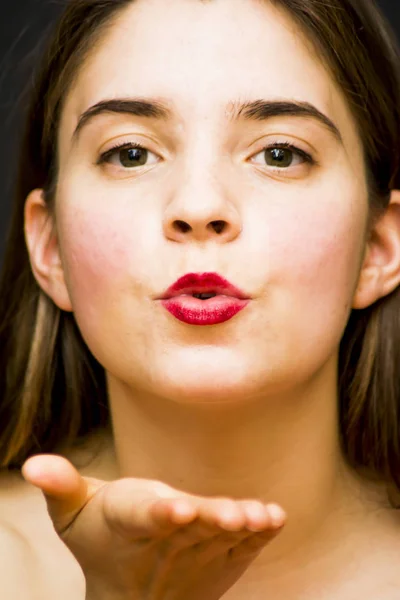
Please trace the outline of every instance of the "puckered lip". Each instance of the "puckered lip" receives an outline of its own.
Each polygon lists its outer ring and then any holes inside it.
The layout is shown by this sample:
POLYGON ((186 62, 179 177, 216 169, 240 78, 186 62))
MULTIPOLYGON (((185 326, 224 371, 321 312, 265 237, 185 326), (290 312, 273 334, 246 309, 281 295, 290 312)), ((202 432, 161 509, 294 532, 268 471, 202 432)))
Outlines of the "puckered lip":
POLYGON ((249 299, 249 296, 217 273, 209 273, 188 273, 180 278, 166 290, 160 299, 165 300, 184 295, 211 293, 245 300, 249 299))

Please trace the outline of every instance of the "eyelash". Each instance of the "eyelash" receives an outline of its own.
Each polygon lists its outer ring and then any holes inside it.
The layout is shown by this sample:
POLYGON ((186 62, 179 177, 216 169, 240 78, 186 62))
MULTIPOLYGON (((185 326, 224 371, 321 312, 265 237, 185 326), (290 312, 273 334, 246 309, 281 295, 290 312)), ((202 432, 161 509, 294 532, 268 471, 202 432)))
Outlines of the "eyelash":
MULTIPOLYGON (((287 149, 302 157, 306 163, 312 166, 318 165, 318 162, 308 153, 302 150, 289 142, 281 142, 270 144, 260 149, 254 156, 272 149, 287 149)), ((105 152, 101 154, 96 163, 98 166, 106 163, 110 157, 118 151, 129 149, 138 149, 147 150, 147 148, 138 142, 133 143, 127 142, 129 143, 123 143, 117 144, 105 152)), ((288 169, 278 167, 274 168, 279 171, 283 171, 288 169)))
POLYGON ((105 152, 101 154, 96 164, 99 165, 106 163, 108 159, 115 153, 119 150, 134 149, 141 149, 146 150, 146 147, 139 143, 133 143, 127 142, 129 143, 121 143, 115 145, 105 152))
MULTIPOLYGON (((316 160, 312 155, 303 150, 302 150, 293 144, 289 142, 278 142, 276 143, 272 143, 265 146, 258 152, 254 156, 263 152, 274 149, 287 149, 296 154, 302 157, 306 163, 310 165, 314 165, 314 166, 318 164, 316 160)), ((277 167, 278 170, 286 170, 281 168, 277 167)))

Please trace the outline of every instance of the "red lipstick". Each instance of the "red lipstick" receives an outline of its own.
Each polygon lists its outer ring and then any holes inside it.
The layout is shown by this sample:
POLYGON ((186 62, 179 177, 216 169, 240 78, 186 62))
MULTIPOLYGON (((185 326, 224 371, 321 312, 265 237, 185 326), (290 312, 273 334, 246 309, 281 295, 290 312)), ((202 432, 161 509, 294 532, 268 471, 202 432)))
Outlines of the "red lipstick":
POLYGON ((193 325, 215 325, 228 321, 247 306, 250 300, 243 292, 216 273, 204 273, 198 274, 192 273, 184 276, 177 280, 165 293, 161 299, 162 305, 177 319, 185 323, 193 325))

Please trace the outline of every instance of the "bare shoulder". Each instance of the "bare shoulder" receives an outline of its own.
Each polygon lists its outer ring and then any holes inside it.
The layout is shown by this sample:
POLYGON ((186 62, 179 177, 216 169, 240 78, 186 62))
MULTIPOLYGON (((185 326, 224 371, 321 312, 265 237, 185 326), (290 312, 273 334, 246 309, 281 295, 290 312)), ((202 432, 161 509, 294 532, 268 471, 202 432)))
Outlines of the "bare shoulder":
MULTIPOLYGON (((400 509, 385 509, 372 514, 370 521, 365 521, 365 542, 361 545, 363 554, 368 557, 365 561, 364 575, 363 580, 365 587, 359 597, 387 600, 399 600, 400 594, 400 509), (379 524, 379 528, 374 529, 373 522, 374 516, 379 524), (371 530, 368 536, 369 526, 371 530)), ((359 546, 358 551, 362 551, 359 546)))
POLYGON ((46 505, 41 492, 26 482, 18 471, 0 471, 0 524, 7 529, 17 534, 31 545, 35 540, 38 547, 41 540, 48 540, 52 533, 52 525, 47 513, 46 505))
POLYGON ((82 600, 84 596, 84 578, 79 566, 70 552, 57 536, 47 512, 45 502, 40 491, 27 483, 18 472, 0 472, 0 564, 1 596, 10 600, 51 600, 55 598, 62 600, 82 600))
POLYGON ((2 588, 2 592, 6 598, 13 600, 19 598, 38 598, 41 591, 39 583, 35 581, 34 566, 34 560, 28 544, 26 540, 17 529, 8 524, 3 523, 0 527, 0 577, 2 588))
POLYGON ((39 557, 30 544, 28 540, 19 529, 15 527, 11 524, 2 522, 0 525, 0 570, 1 592, 2 597, 8 600, 49 600, 54 597, 54 589, 47 578, 45 569, 41 569, 39 557))

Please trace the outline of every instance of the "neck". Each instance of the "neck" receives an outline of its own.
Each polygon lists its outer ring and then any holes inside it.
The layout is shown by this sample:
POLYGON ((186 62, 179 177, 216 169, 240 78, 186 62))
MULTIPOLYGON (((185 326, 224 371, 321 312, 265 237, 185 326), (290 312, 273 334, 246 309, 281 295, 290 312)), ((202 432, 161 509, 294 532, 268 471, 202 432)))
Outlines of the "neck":
POLYGON ((337 479, 339 465, 341 461, 338 437, 336 398, 301 396, 296 393, 296 399, 282 397, 258 399, 234 404, 206 404, 186 405, 147 394, 131 394, 117 382, 110 380, 109 385, 115 449, 121 477, 131 476, 158 479, 189 493, 204 495, 222 495, 236 497, 256 497, 260 499, 278 500, 275 495, 282 501, 289 501, 284 492, 290 483, 292 497, 294 477, 304 489, 309 503, 311 491, 325 492, 329 498, 332 493, 332 485, 337 479))

